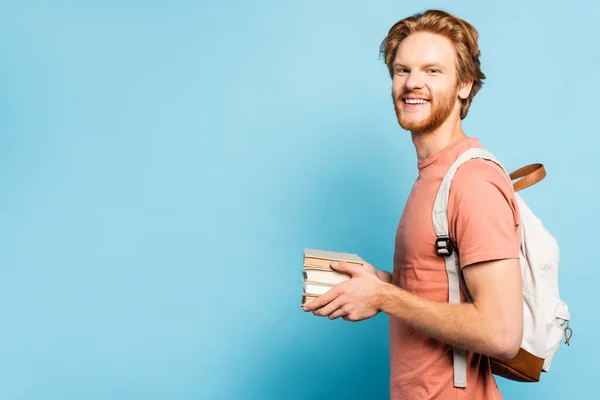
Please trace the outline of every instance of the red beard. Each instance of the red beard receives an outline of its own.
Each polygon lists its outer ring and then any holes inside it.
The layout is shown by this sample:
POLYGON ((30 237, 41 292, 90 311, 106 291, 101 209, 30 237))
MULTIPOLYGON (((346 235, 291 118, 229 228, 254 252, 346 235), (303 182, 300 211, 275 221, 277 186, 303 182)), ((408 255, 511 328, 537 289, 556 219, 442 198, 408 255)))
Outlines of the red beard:
POLYGON ((402 98, 414 94, 419 94, 416 92, 410 92, 404 91, 394 100, 394 106, 398 121, 402 128, 417 134, 421 134, 431 132, 438 128, 448 117, 452 111, 456 101, 458 92, 458 87, 454 91, 447 96, 436 98, 430 98, 429 103, 425 106, 430 108, 429 114, 424 118, 420 120, 415 119, 407 112, 403 110, 405 104, 402 98))

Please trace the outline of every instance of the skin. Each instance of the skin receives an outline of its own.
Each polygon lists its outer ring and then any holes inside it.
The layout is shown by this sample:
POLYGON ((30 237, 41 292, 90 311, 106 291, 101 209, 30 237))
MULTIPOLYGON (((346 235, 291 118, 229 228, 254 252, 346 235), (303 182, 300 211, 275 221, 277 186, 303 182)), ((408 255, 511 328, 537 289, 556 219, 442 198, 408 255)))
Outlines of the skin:
MULTIPOLYGON (((351 279, 335 286, 319 298, 304 306, 304 311, 332 319, 342 318, 348 321, 361 321, 372 317, 382 312, 394 317, 440 341, 481 354, 504 360, 514 358, 522 342, 523 320, 521 277, 519 260, 511 259, 477 263, 463 267, 465 281, 473 299, 472 303, 453 304, 428 300, 391 284, 391 274, 377 269, 368 263, 361 268, 345 263, 332 263, 332 268, 350 275, 351 279)), ((410 35, 401 43, 395 56, 392 95, 399 125, 410 131, 418 159, 426 159, 451 143, 465 136, 461 125, 460 112, 461 99, 468 97, 473 82, 458 82, 456 69, 457 57, 453 44, 443 36, 422 32, 410 35), (412 106, 405 103, 405 97, 429 99, 424 105, 412 106)))

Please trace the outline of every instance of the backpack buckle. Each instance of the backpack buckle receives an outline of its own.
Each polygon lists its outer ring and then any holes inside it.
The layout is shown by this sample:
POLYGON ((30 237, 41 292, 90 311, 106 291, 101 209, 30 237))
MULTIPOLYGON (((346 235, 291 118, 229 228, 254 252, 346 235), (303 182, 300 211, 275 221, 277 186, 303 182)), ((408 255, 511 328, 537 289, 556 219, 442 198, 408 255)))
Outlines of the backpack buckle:
POLYGON ((436 241, 436 250, 438 255, 446 257, 452 255, 453 251, 452 244, 451 246, 450 238, 446 237, 439 237, 436 241))

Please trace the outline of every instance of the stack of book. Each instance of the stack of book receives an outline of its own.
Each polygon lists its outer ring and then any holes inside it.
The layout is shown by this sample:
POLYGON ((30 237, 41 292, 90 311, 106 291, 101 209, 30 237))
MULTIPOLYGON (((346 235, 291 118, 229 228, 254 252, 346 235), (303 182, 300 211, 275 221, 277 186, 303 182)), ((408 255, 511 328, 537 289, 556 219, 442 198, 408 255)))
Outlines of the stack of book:
POLYGON ((332 261, 340 261, 362 265, 364 262, 358 255, 349 253, 312 249, 304 249, 303 289, 301 307, 312 301, 328 291, 334 286, 349 279, 350 275, 336 271, 330 267, 332 261))

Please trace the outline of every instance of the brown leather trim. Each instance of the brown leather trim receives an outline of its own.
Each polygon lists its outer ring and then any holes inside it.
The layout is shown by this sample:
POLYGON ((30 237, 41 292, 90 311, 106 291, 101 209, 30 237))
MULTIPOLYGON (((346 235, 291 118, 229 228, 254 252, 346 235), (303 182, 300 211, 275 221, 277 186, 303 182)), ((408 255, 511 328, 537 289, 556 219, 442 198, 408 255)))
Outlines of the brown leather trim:
POLYGON ((499 360, 494 358, 490 358, 492 373, 507 379, 523 382, 539 382, 544 360, 532 354, 521 348, 520 349, 516 356, 510 360, 499 360))
POLYGON ((535 184, 542 180, 546 175, 545 167, 541 164, 537 163, 535 164, 531 164, 518 169, 509 174, 512 181, 516 180, 514 179, 522 178, 514 183, 513 186, 515 191, 519 191, 535 184))

